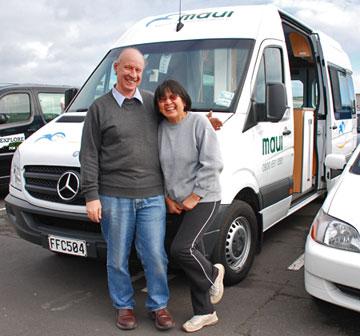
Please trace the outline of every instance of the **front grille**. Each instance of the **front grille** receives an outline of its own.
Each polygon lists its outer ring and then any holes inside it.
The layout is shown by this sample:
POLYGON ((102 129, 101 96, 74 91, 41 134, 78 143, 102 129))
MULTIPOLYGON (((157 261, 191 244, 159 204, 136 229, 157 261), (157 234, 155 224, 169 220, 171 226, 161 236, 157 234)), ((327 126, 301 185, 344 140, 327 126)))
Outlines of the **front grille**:
POLYGON ((50 166, 25 166, 25 175, 24 173, 25 181, 25 188, 30 195, 35 198, 51 202, 76 205, 85 205, 85 200, 81 193, 81 192, 73 199, 70 201, 63 200, 58 194, 57 189, 57 184, 60 178, 65 172, 69 171, 76 172, 80 175, 80 168, 76 167, 50 166))
POLYGON ((73 231, 88 232, 94 233, 101 234, 101 227, 99 223, 90 222, 90 221, 72 219, 66 218, 67 219, 44 215, 32 214, 35 223, 42 226, 47 227, 55 228, 59 229, 59 228, 73 231))

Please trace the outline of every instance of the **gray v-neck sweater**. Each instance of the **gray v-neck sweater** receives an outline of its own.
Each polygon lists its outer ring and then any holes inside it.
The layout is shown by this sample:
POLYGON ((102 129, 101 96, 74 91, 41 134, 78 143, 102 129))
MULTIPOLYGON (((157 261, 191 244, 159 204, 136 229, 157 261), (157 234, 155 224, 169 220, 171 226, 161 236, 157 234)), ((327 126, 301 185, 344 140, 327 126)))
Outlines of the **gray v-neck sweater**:
POLYGON ((85 120, 82 137, 80 154, 82 191, 87 201, 99 199, 99 194, 118 197, 144 198, 163 194, 163 185, 157 145, 158 121, 158 116, 153 106, 153 95, 148 92, 142 91, 143 103, 136 99, 126 99, 120 108, 111 91, 98 99, 90 106, 85 120))
POLYGON ((164 119, 159 126, 159 150, 160 160, 165 182, 165 193, 172 199, 180 203, 193 192, 202 198, 200 202, 206 202, 219 201, 221 198, 221 191, 219 177, 221 171, 223 167, 220 150, 216 133, 207 118, 196 113, 188 112, 187 116, 179 123, 173 124, 164 119))

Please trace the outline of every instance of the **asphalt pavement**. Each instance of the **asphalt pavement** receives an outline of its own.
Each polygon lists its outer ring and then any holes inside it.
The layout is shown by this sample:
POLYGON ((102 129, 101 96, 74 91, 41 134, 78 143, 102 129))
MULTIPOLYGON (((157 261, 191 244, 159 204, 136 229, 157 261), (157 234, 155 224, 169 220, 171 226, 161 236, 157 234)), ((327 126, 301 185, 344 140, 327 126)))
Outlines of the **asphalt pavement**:
MULTIPOLYGON (((104 261, 75 257, 59 256, 47 250, 18 238, 11 225, 9 225, 2 200, 0 203, 0 336, 70 336, 121 335, 125 334, 138 335, 159 335, 144 307, 146 296, 146 283, 139 263, 132 264, 133 282, 137 304, 136 311, 139 321, 139 328, 130 332, 125 332, 116 328, 114 322, 115 313, 108 296, 106 280, 106 269, 104 261)), ((197 335, 271 336, 277 335, 302 336, 354 336, 360 334, 360 314, 312 299, 304 290, 302 259, 306 235, 313 218, 321 203, 314 202, 277 225, 265 233, 263 249, 256 258, 253 267, 245 280, 234 286, 226 288, 223 300, 216 308, 219 319, 218 325, 201 330, 197 335)), ((169 307, 176 321, 176 327, 172 330, 164 333, 171 335, 184 335, 180 328, 182 323, 191 316, 191 307, 188 287, 184 275, 180 272, 170 271, 169 278, 171 296, 169 307)))

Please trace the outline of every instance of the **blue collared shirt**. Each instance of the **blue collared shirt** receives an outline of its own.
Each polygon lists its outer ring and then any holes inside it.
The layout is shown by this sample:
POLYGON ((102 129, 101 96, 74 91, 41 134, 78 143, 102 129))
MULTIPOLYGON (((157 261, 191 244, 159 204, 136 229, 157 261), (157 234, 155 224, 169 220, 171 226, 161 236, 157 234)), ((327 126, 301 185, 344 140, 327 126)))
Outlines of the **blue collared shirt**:
MULTIPOLYGON (((112 89, 112 94, 120 107, 122 107, 122 105, 126 97, 121 94, 114 86, 112 89)), ((136 87, 135 93, 132 98, 134 98, 138 100, 142 103, 143 103, 143 100, 140 92, 136 87)))

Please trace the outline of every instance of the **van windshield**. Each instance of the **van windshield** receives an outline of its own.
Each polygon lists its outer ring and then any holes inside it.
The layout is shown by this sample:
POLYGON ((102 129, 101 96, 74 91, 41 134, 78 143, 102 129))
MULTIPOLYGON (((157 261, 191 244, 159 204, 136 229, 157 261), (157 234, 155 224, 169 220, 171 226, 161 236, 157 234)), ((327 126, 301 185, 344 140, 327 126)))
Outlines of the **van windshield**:
MULTIPOLYGON (((210 40, 198 40, 154 43, 134 46, 144 54, 146 64, 140 89, 143 89, 154 92, 157 86, 165 80, 170 78, 179 81, 187 90, 192 100, 192 111, 207 111, 211 110, 223 112, 233 111, 245 77, 253 45, 253 40, 235 39, 212 39, 210 40)), ((89 78, 70 107, 68 111, 86 111, 93 101, 110 90, 116 82, 116 76, 114 72, 113 65, 122 49, 118 48, 110 51, 89 78)))

